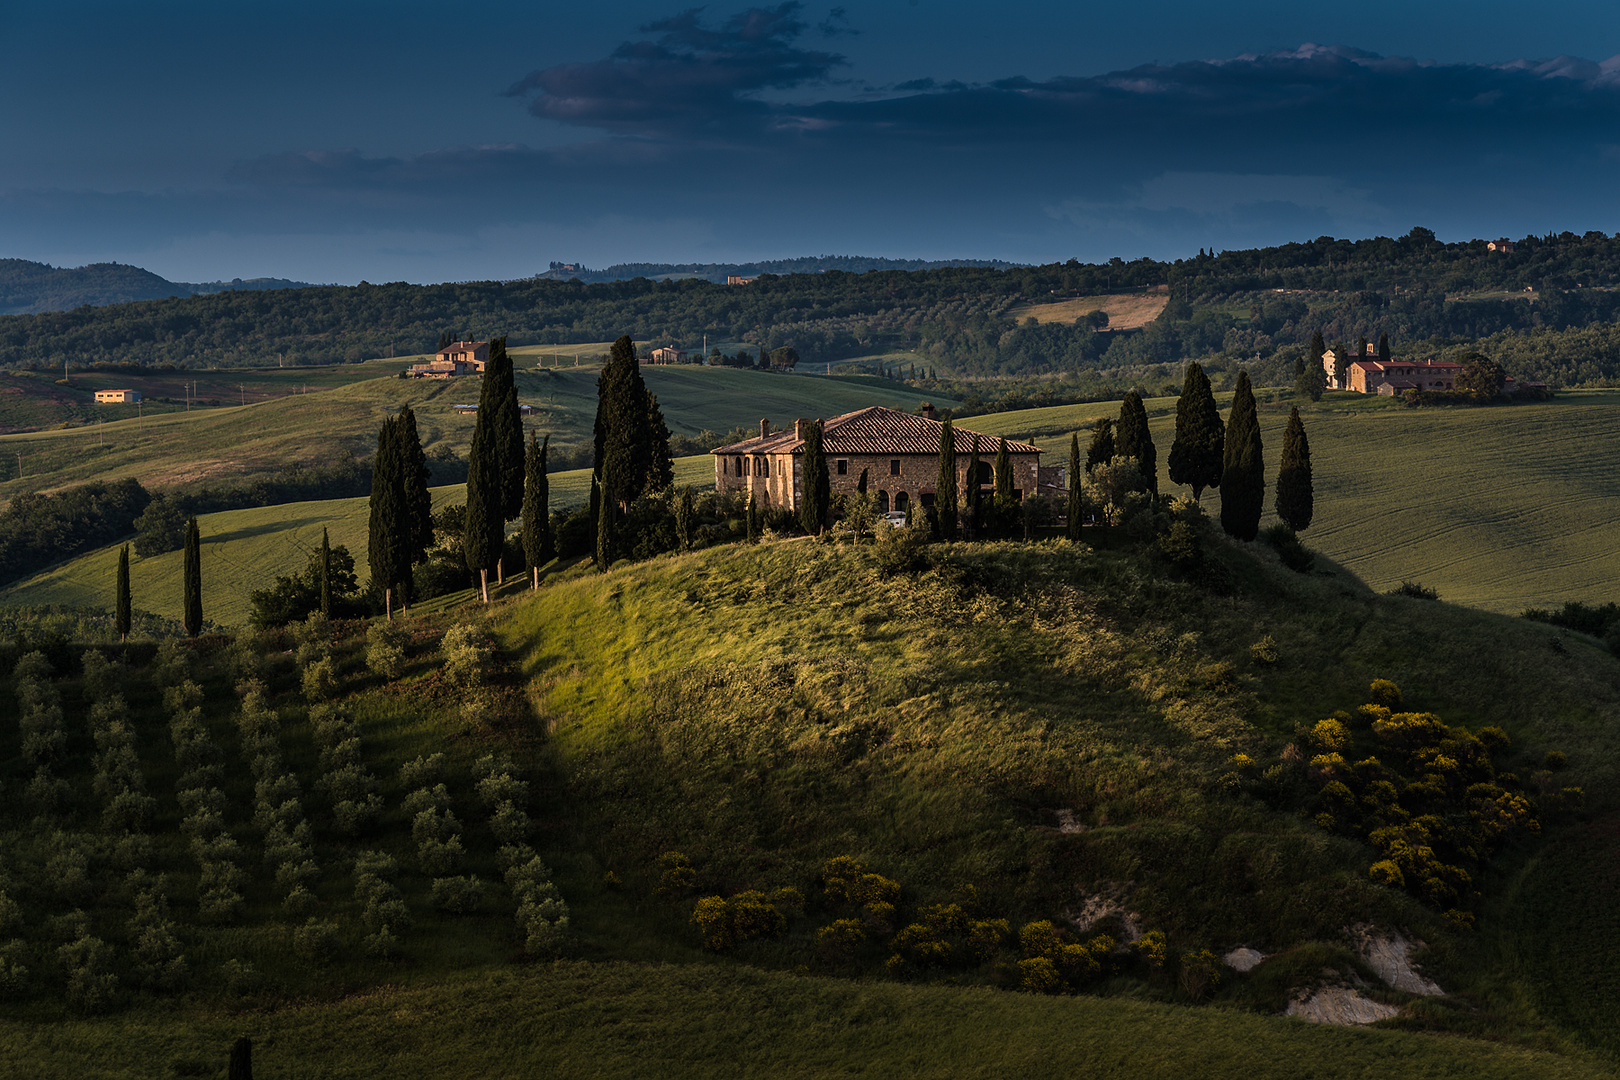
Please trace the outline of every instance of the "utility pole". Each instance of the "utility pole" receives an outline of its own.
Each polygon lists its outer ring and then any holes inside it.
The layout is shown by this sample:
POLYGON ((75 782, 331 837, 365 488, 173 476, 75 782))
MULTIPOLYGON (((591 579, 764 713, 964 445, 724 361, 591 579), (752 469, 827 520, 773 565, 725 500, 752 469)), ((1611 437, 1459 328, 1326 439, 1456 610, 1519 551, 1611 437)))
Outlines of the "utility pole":
POLYGON ((245 406, 245 384, 239 384, 239 390, 241 397, 241 403, 244 408, 245 406))

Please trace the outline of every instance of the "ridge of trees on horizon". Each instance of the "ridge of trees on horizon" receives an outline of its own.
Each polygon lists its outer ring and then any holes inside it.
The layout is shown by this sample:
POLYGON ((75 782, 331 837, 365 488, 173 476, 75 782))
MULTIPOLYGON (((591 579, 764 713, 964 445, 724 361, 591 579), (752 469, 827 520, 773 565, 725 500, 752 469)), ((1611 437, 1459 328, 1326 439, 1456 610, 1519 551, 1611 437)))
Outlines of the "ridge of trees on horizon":
POLYGON ((91 364, 324 363, 431 351, 448 325, 483 339, 502 329, 515 344, 564 344, 603 341, 625 332, 656 344, 692 345, 706 334, 768 352, 790 347, 809 364, 895 349, 915 349, 932 371, 943 365, 946 376, 1073 375, 1215 358, 1244 362, 1261 385, 1280 383, 1314 332, 1345 342, 1388 334, 1403 353, 1433 351, 1447 342, 1522 335, 1534 345, 1504 362, 1521 377, 1562 385, 1620 378, 1615 352, 1577 333, 1565 342, 1544 335, 1608 328, 1620 317, 1620 240, 1597 233, 1524 238, 1512 252, 1488 252, 1483 241, 1443 244, 1421 227, 1398 239, 1318 240, 1165 262, 1143 259, 996 269, 967 267, 764 276, 746 286, 640 279, 594 284, 536 279, 415 286, 401 283, 222 293, 0 319, 0 365, 53 369, 68 361, 91 364), (1142 331, 1098 331, 1087 318, 1040 324, 1012 313, 1021 303, 1152 287, 1170 288, 1166 312, 1142 331))

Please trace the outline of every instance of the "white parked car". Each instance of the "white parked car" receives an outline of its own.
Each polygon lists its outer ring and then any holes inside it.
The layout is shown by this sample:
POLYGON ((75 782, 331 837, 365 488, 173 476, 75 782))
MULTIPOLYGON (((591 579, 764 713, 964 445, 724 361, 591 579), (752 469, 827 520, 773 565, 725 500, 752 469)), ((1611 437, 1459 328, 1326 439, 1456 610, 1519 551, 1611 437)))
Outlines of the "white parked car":
POLYGON ((890 525, 894 527, 904 527, 906 524, 906 511, 889 511, 884 516, 884 520, 890 525))

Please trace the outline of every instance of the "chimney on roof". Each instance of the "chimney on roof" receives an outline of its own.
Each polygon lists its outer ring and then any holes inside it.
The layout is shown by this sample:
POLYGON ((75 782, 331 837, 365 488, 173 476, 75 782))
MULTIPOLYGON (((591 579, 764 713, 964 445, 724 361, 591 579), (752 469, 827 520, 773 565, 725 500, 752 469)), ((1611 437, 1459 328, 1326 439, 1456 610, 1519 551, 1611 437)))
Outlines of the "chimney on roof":
POLYGON ((800 418, 795 420, 794 425, 794 430, 795 438, 799 440, 803 440, 810 421, 805 418, 800 418))
POLYGON ((768 419, 762 418, 760 422, 760 437, 763 438, 768 437, 770 433, 770 423, 768 419))
POLYGON ((936 418, 934 406, 928 402, 921 403, 921 414, 925 419, 933 420, 936 418))

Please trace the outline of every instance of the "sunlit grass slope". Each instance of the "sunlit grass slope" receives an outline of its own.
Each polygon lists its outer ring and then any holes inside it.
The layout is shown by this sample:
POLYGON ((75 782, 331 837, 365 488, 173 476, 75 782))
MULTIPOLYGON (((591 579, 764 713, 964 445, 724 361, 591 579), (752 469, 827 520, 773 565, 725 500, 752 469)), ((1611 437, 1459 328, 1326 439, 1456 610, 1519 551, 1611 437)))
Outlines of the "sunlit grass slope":
MULTIPOLYGON (((849 853, 904 884, 918 910, 972 884, 986 912, 1022 924, 1125 889, 1133 918, 1188 948, 1331 949, 1351 922, 1401 927, 1435 946, 1427 970, 1466 1005, 1422 1014, 1482 1035, 1584 1024, 1565 999, 1612 1001, 1612 961, 1594 959, 1578 994, 1525 957, 1548 942, 1519 923, 1545 924, 1557 902, 1521 902, 1512 881, 1536 881, 1535 844, 1510 850, 1490 875, 1479 935, 1460 934, 1403 894, 1368 885, 1374 849, 1223 789, 1235 752, 1273 763, 1301 725, 1365 701, 1372 678, 1394 679, 1411 707, 1473 730, 1500 725, 1516 747, 1504 767, 1529 777, 1550 748, 1567 748, 1571 767, 1559 782, 1584 786, 1595 817, 1613 814, 1620 767, 1620 663, 1594 644, 1535 623, 1450 605, 1375 594, 1329 563, 1309 578, 1283 570, 1263 548, 1224 546, 1231 592, 1165 581, 1134 557, 1053 545, 957 545, 923 573, 888 575, 866 554, 793 541, 674 557, 554 584, 504 617, 500 633, 521 659, 536 709, 553 735, 570 801, 556 827, 572 848, 551 854, 581 932, 609 956, 677 958, 692 948, 676 908, 614 902, 599 882, 612 869, 633 894, 656 887, 660 851, 689 855, 705 893, 807 886, 826 857, 849 853), (1251 647, 1270 636, 1280 659, 1266 664, 1251 647), (1072 813, 1080 832, 1059 831, 1057 809, 1072 813)), ((1263 967, 1252 979, 1228 974, 1217 1002, 1279 1012, 1286 1000, 1263 967)), ((810 934, 800 931, 742 954, 770 967, 820 966, 810 934)), ((1106 992, 1141 995, 1145 985, 1123 978, 1106 992)), ((1347 755, 1380 752, 1367 732, 1347 755)), ((1548 823, 1557 844, 1575 825, 1548 823)))
POLYGON ((897 1077, 1026 1078, 1082 1077, 1178 1080, 1191 1076, 1256 1080, 1377 1076, 1469 1080, 1575 1080, 1613 1075, 1598 1061, 1497 1045, 1388 1031, 1345 1031, 1218 1010, 1194 1010, 1122 1000, 1054 999, 983 991, 809 978, 734 967, 565 963, 491 972, 424 985, 389 986, 329 1002, 295 1002, 274 1010, 240 1013, 226 1006, 144 1010, 111 1018, 42 1024, 0 1020, 0 1068, 13 1075, 52 1080, 222 1074, 230 1046, 242 1033, 254 1038, 255 1076, 349 1080, 390 1077, 571 1078, 897 1077))
MULTIPOLYGON (((131 475, 151 489, 279 472, 294 463, 312 466, 372 453, 381 421, 408 404, 416 412, 421 443, 430 453, 442 447, 465 455, 477 416, 454 408, 478 403, 480 379, 433 381, 375 377, 302 394, 288 381, 287 394, 233 408, 204 408, 135 417, 130 405, 127 418, 105 423, 0 437, 0 500, 18 493, 131 475)), ((799 416, 830 416, 874 404, 914 409, 923 395, 891 384, 872 385, 856 380, 693 366, 642 368, 672 432, 694 435, 704 430, 724 433, 738 427, 754 430, 762 417, 781 427, 799 416)), ((596 368, 539 369, 525 362, 516 374, 520 401, 536 408, 525 428, 564 446, 590 439, 596 404, 596 368)))
MULTIPOLYGON (((1301 410, 1312 449, 1316 513, 1303 542, 1349 567, 1376 590, 1387 591, 1410 579, 1437 588, 1443 598, 1489 610, 1516 613, 1527 607, 1559 606, 1564 600, 1620 601, 1620 403, 1620 392, 1563 392, 1554 402, 1498 408, 1413 410, 1339 393, 1301 410)), ((1100 403, 970 417, 963 426, 1011 437, 1035 437, 1051 463, 1067 464, 1069 433, 1100 416, 1117 416, 1118 404, 1100 403)), ((1167 461, 1174 436, 1174 398, 1146 401, 1158 454, 1161 493, 1189 493, 1169 482, 1167 461)), ((1267 524, 1288 402, 1263 408, 1260 417, 1267 464, 1267 524)), ((1220 496, 1218 490, 1203 497, 1210 514, 1219 514, 1220 496)), ((1090 433, 1081 430, 1082 454, 1090 433)), ((1230 395, 1221 396, 1223 415, 1230 395)))

